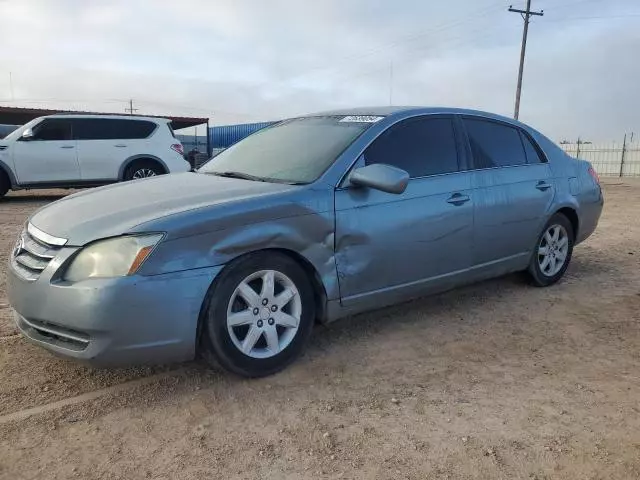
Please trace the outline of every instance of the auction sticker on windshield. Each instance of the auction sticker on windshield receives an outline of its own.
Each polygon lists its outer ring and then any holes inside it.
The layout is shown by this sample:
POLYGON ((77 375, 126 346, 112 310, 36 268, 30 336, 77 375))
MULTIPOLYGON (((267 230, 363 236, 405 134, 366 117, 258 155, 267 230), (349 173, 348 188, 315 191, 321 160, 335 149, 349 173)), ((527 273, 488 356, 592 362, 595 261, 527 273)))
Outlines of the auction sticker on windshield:
POLYGON ((351 116, 346 116, 338 121, 342 122, 365 123, 374 123, 380 121, 385 117, 380 116, 358 115, 353 115, 351 116))

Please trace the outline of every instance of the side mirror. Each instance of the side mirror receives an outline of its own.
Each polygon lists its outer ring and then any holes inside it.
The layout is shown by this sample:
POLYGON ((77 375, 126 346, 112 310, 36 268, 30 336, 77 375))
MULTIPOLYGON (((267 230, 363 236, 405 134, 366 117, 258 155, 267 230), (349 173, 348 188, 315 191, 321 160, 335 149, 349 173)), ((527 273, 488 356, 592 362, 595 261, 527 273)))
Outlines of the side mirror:
POLYGON ((364 167, 355 169, 350 175, 349 180, 352 185, 367 187, 393 194, 399 194, 404 192, 408 184, 409 178, 409 174, 404 170, 385 164, 374 164, 364 167))
POLYGON ((27 128, 22 134, 21 136, 21 140, 24 141, 29 141, 33 139, 34 138, 34 134, 32 129, 31 128, 27 128))

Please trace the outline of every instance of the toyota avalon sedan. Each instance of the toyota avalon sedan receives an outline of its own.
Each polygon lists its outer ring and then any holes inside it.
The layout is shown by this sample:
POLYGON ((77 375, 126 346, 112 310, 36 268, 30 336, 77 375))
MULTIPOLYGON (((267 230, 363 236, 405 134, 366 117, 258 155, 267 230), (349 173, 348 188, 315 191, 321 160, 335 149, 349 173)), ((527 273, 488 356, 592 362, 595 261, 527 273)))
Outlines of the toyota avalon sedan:
POLYGON ((390 107, 336 111, 286 120, 249 136, 212 159, 196 172, 168 175, 104 187, 68 196, 37 211, 27 222, 10 257, 8 293, 18 327, 29 340, 57 354, 101 365, 178 361, 201 355, 209 362, 246 377, 269 375, 283 368, 301 354, 316 322, 330 322, 342 317, 511 272, 526 271, 535 287, 555 284, 569 267, 573 249, 595 230, 604 202, 597 175, 588 162, 571 158, 547 138, 527 125, 490 113, 446 108, 390 107))

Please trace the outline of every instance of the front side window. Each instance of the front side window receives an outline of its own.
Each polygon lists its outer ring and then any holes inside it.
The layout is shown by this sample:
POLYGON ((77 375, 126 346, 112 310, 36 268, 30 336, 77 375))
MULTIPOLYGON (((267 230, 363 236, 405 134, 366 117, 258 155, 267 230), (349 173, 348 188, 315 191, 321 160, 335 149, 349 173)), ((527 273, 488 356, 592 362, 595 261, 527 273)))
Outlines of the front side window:
POLYGON ((491 121, 465 118, 464 123, 467 131, 475 165, 477 169, 522 165, 527 163, 526 156, 519 132, 516 128, 503 124, 491 121))
POLYGON ((77 118, 72 120, 74 133, 75 138, 79 140, 106 140, 129 139, 140 139, 147 138, 154 130, 156 126, 153 122, 138 120, 131 120, 88 118, 77 118))
POLYGON ((413 178, 455 172, 459 170, 456 143, 452 118, 419 118, 406 120, 394 125, 380 135, 366 150, 364 156, 366 165, 379 163, 391 165, 406 171, 413 178))
POLYGON ((373 124, 369 121, 360 121, 358 117, 326 116, 324 117, 305 117, 289 120, 258 131, 223 151, 198 170, 200 173, 249 178, 257 180, 291 183, 309 183, 315 181, 357 137, 373 124))
POLYGON ((58 119, 47 119, 34 128, 34 133, 33 140, 48 141, 60 141, 69 140, 72 138, 71 131, 71 126, 70 121, 58 119))

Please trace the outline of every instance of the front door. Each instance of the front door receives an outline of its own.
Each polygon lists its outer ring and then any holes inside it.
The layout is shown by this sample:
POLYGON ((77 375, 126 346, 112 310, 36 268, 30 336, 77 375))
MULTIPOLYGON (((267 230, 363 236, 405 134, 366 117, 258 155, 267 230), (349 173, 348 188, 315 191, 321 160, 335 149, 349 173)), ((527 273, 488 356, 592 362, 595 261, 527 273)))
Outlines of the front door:
POLYGON ((33 137, 16 141, 13 147, 13 156, 17 179, 19 184, 23 185, 41 183, 58 183, 73 182, 80 179, 80 172, 76 154, 76 143, 72 138, 71 125, 67 119, 47 118, 33 128, 33 137))
POLYGON ((406 296, 428 290, 429 284, 443 285, 449 281, 456 282, 470 266, 472 261, 473 211, 471 180, 472 172, 460 171, 458 140, 452 118, 444 116, 425 116, 401 121, 383 132, 365 151, 359 162, 361 166, 378 163, 390 164, 408 172, 411 178, 407 188, 402 194, 391 194, 369 188, 360 188, 348 185, 336 190, 336 259, 341 297, 344 307, 374 295, 385 297, 385 301, 377 303, 389 303, 406 296))
POLYGON ((485 119, 464 118, 463 123, 469 139, 475 168, 473 181, 475 205, 474 217, 475 229, 475 243, 474 264, 479 267, 486 266, 500 268, 504 265, 506 271, 526 266, 536 240, 546 219, 554 197, 555 187, 548 165, 539 149, 526 133, 514 126, 485 119))

